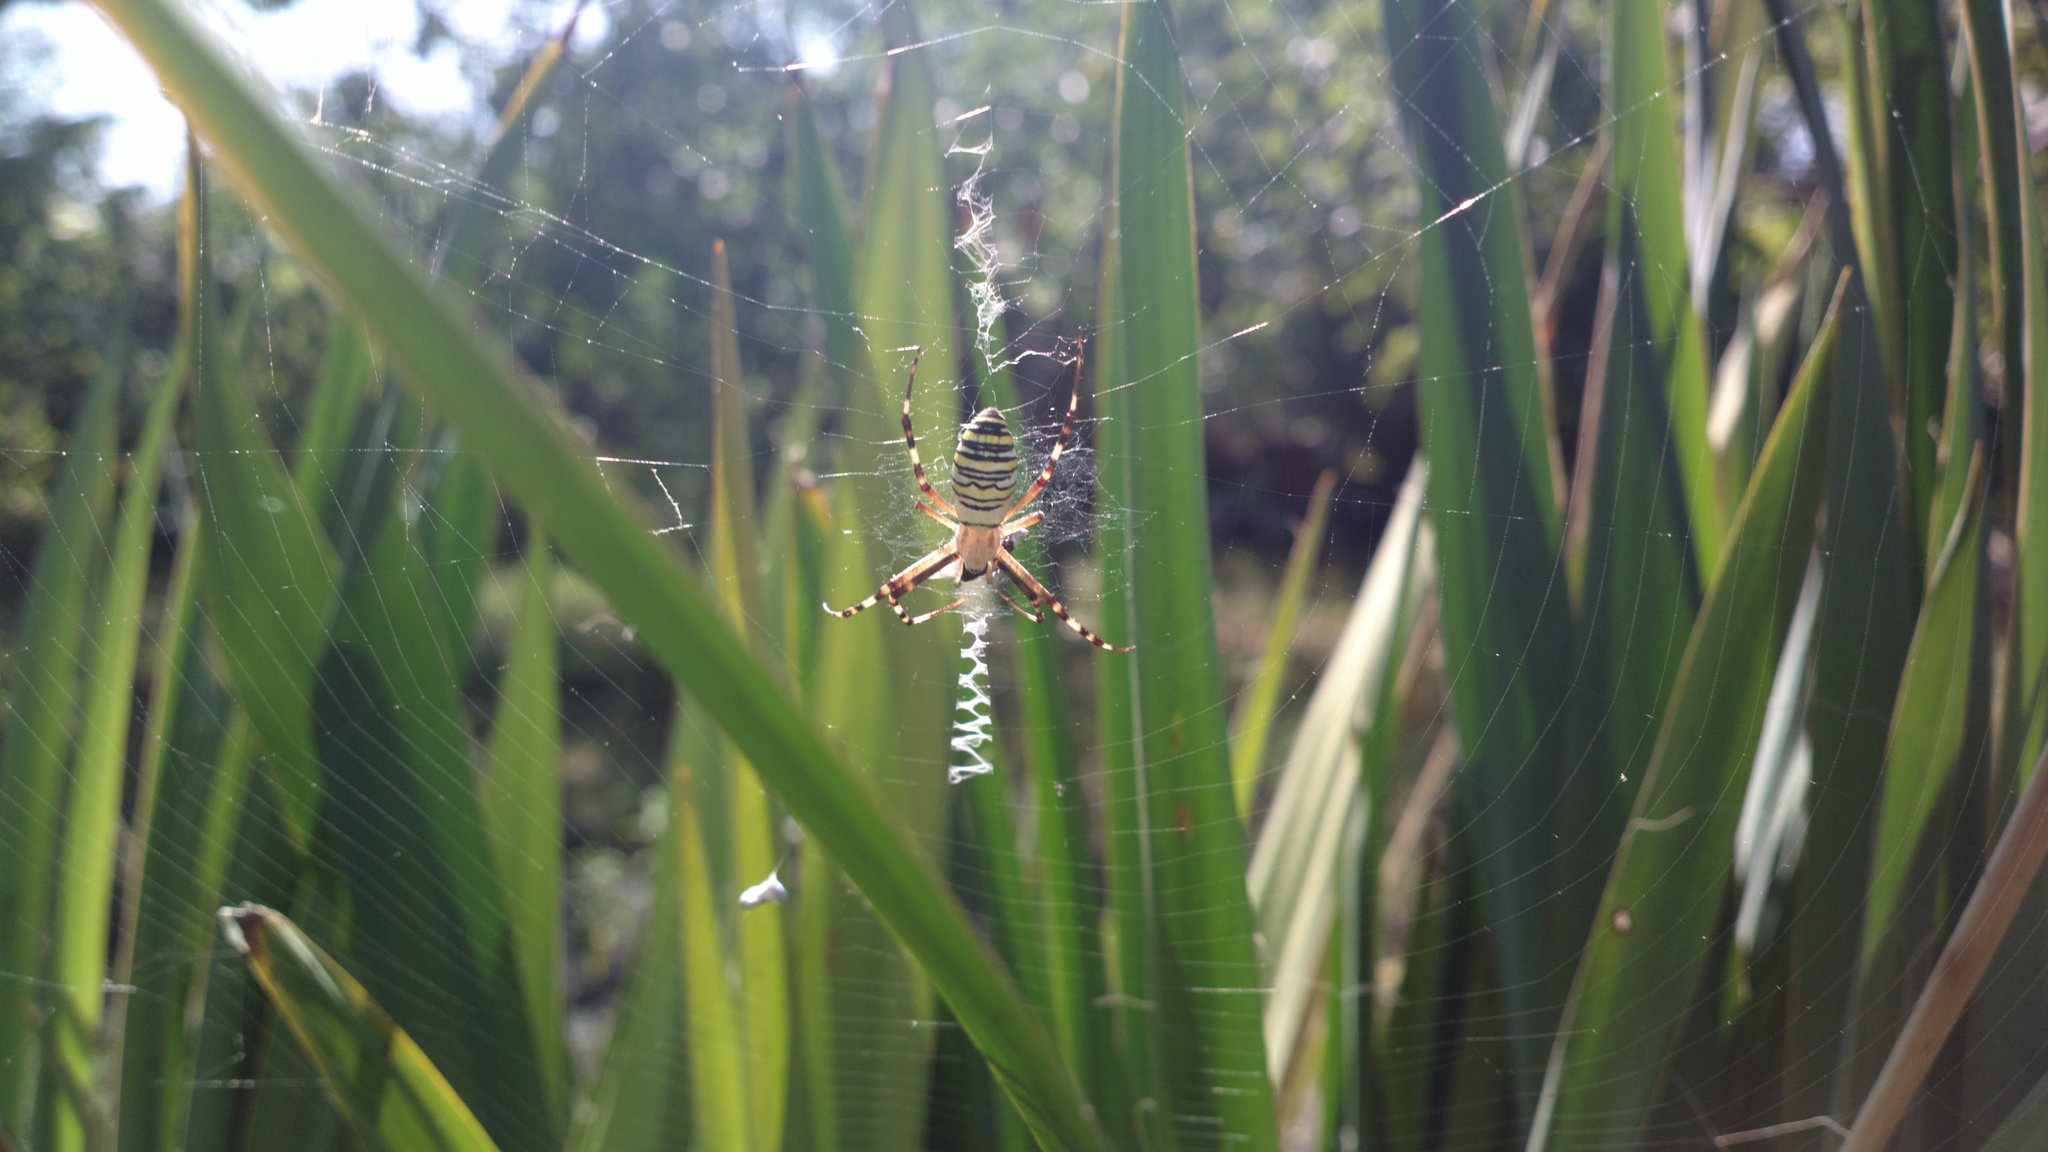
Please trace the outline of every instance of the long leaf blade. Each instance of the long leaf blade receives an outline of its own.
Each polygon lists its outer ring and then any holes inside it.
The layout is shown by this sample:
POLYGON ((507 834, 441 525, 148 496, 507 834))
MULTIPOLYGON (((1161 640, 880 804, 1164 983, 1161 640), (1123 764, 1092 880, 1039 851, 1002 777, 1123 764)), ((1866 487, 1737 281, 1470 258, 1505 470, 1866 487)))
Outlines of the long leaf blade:
POLYGON ((1783 408, 1740 508, 1717 582, 1695 624, 1668 708, 1559 1031, 1529 1148, 1636 1141, 1673 1036, 1688 1010, 1730 864, 1740 796, 1759 733, 1780 647, 1803 579, 1824 483, 1827 412, 1842 291, 1838 288, 1830 314, 1783 408))
POLYGON ((1200 343, 1192 188, 1183 80, 1167 6, 1164 2, 1125 7, 1117 95, 1118 278, 1126 391, 1123 440, 1104 466, 1122 472, 1121 499, 1143 518, 1126 525, 1133 656, 1101 654, 1097 662, 1135 660, 1137 710, 1120 718, 1138 747, 1149 869, 1154 1026, 1161 1031, 1173 1138, 1191 1147, 1271 1148, 1278 1138, 1260 1026, 1262 1007, 1244 872, 1247 850, 1230 783, 1221 665, 1213 616, 1199 360, 1200 343))
POLYGON ((1538 913, 1562 885, 1585 891, 1570 903, 1591 907, 1583 879, 1605 848, 1574 832, 1567 842, 1586 845, 1569 855, 1553 850, 1553 827, 1566 822, 1559 800, 1605 794, 1568 775, 1560 735, 1570 679, 1559 503, 1551 464, 1553 443, 1526 287, 1527 252, 1512 197, 1497 194, 1509 180, 1490 86, 1480 64, 1485 52, 1469 6, 1437 0, 1405 0, 1387 6, 1392 75, 1421 192, 1420 301, 1419 421, 1432 489, 1427 496, 1439 556, 1444 646, 1450 662, 1450 708, 1464 754, 1455 794, 1476 842, 1469 850, 1480 871, 1480 901, 1505 1003, 1513 1090, 1526 1101, 1536 1093, 1552 1021, 1565 995, 1569 958, 1582 941, 1559 930, 1574 916, 1538 913))
MULTIPOLYGON (((50 505, 50 519, 38 546, 22 634, 6 697, 12 711, 0 765, 0 870, 0 972, 42 974, 47 957, 54 857, 62 820, 59 800, 65 765, 77 721, 87 593, 100 552, 116 471, 114 413, 122 375, 111 365, 95 382, 81 410, 50 505)), ((40 1046, 41 995, 37 978, 0 981, 0 1132, 26 1133, 32 1116, 40 1046)))

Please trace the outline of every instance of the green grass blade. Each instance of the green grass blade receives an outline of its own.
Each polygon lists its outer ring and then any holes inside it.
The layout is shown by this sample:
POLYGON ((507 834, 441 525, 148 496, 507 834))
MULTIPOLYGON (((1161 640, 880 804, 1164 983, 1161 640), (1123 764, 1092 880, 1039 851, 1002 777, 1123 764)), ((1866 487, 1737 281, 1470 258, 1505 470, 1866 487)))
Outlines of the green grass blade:
MULTIPOLYGON (((2003 435, 1991 448, 1993 461, 2010 476, 2015 607, 2004 629, 2004 665, 1994 677, 1992 773, 2021 778, 2048 739, 2048 710, 2041 693, 2044 664, 2048 664, 2048 593, 2041 590, 2043 572, 2048 570, 2048 535, 2040 522, 2048 492, 2048 403, 2043 402, 2044 348, 2048 348, 2048 280, 2043 274, 2037 188, 2027 165, 2032 151, 2015 76, 2018 59, 2010 6, 1990 0, 1971 0, 1963 5, 1962 31, 1971 69, 1978 143, 1984 159, 1984 211, 1989 238, 1988 277, 2000 358, 2005 368, 2003 435)), ((2043 1012, 2039 999, 2023 988, 1996 999, 2014 984, 1995 981, 1981 1013, 2018 1024, 2012 1034, 2039 1033, 2043 1012)), ((2010 1095, 2012 1086, 1995 1083, 2005 1072, 1994 1058, 1973 1062, 1970 1091, 1994 1099, 2010 1095)), ((2039 970, 2044 946, 2028 937, 2015 944, 2021 958, 2007 970, 2039 970)), ((1969 347, 1959 331, 1958 350, 1969 347)))
MULTIPOLYGON (((2014 84, 2015 50, 2008 6, 1998 0, 1967 0, 1961 7, 1960 29, 1969 62, 1974 99, 1975 134, 1983 161, 1983 207, 1987 245, 1987 275, 1996 344, 2007 373, 2007 396, 2018 396, 2026 359, 2028 291, 2026 281, 2028 224, 2024 221, 2032 199, 2030 181, 2022 175, 2022 157, 2031 150, 2023 135, 2019 93, 2014 84)), ((2023 420, 2004 420, 2005 438, 1995 457, 2014 461, 2021 457, 2023 420)))
POLYGON ((204 651, 194 642, 201 627, 196 617, 197 568, 204 549, 200 534, 182 534, 164 597, 152 683, 161 689, 154 697, 135 794, 136 823, 125 892, 124 956, 114 979, 136 988, 122 1003, 118 1137, 121 1152, 174 1148, 193 1079, 185 1005, 204 990, 195 986, 194 967, 212 927, 207 914, 220 903, 218 890, 198 892, 199 836, 215 786, 231 779, 214 771, 226 727, 225 690, 204 670, 204 651))
MULTIPOLYGON (((1919 0, 1874 0, 1860 8, 1866 19, 1858 39, 1871 127, 1866 173, 1877 225, 1865 245, 1864 267, 1885 267, 1894 293, 1878 300, 1878 316, 1891 358, 1906 465, 1905 478, 1918 540, 1928 522, 1938 477, 1935 429, 1939 426, 1948 380, 1958 228, 1951 147, 1954 130, 1944 18, 1937 7, 1919 0)), ((1931 570, 1942 541, 1927 541, 1924 569, 1931 570)))
POLYGON ((447 211, 440 223, 441 238, 435 261, 436 271, 464 289, 474 289, 490 269, 480 254, 499 211, 512 198, 506 193, 523 155, 530 118, 541 105, 539 98, 565 57, 583 9, 580 1, 561 31, 536 53, 500 114, 497 132, 474 176, 475 190, 446 199, 447 211))
POLYGON ((421 1152, 494 1152, 496 1147, 475 1117, 413 1040, 373 1001, 361 985, 281 915, 269 909, 247 904, 222 914, 230 943, 246 955, 253 974, 321 1075, 328 1092, 366 1146, 421 1152))
POLYGON ((103 544, 117 465, 114 414, 122 373, 111 363, 96 380, 68 440, 64 464, 49 503, 49 519, 39 541, 20 639, 12 658, 6 698, 11 711, 0 766, 0 940, 0 971, 20 976, 0 981, 0 1132, 26 1137, 33 1114, 40 1050, 42 984, 52 905, 53 864, 62 820, 60 803, 79 696, 86 598, 103 544))
POLYGON ((1123 674, 1125 660, 1135 663, 1138 710, 1116 718, 1137 741, 1152 900, 1154 1027, 1161 1030, 1169 1099, 1160 1101, 1178 1142, 1191 1147, 1273 1148, 1278 1135, 1260 1029, 1262 1010, 1251 910, 1243 881, 1247 847, 1231 790, 1222 672, 1214 621, 1204 453, 1193 197, 1182 76, 1165 3, 1125 7, 1116 102, 1117 253, 1128 429, 1104 468, 1122 471, 1125 508, 1143 517, 1126 526, 1132 634, 1108 639, 1138 645, 1133 655, 1098 654, 1105 675, 1123 674))
MULTIPOLYGON (((1560 929, 1576 917, 1549 905, 1560 885, 1586 876, 1602 847, 1575 833, 1565 841, 1585 847, 1560 854, 1551 829, 1565 820, 1557 798, 1596 799, 1608 794, 1607 784, 1569 778, 1560 738, 1569 674, 1569 640, 1560 556, 1560 508, 1550 468, 1552 445, 1527 292, 1527 252, 1513 198, 1495 194, 1509 182, 1489 83, 1479 64, 1486 54, 1469 8, 1437 0, 1404 0, 1387 7, 1392 76, 1421 193, 1419 420, 1433 489, 1427 495, 1439 556, 1444 644, 1451 687, 1450 708, 1464 751, 1456 795, 1476 839, 1482 908, 1509 1017, 1496 1031, 1511 1037, 1508 1056, 1516 1092, 1526 1100, 1538 1089, 1547 1036, 1566 992, 1570 960, 1584 941, 1560 929)), ((1591 909, 1591 892, 1572 900, 1591 909)))
MULTIPOLYGON (((1606 803, 1584 805, 1596 850, 1607 853, 1618 840, 1635 784, 1641 777, 1702 594, 1702 579, 1688 535, 1684 487, 1673 455, 1664 350, 1659 348, 1647 280, 1658 278, 1643 261, 1616 201, 1610 201, 1609 223, 1618 233, 1603 265, 1574 493, 1575 566, 1582 574, 1580 629, 1587 641, 1582 675, 1603 689, 1577 695, 1579 731, 1589 759, 1600 767, 1586 778, 1606 803)), ((1605 860, 1588 860, 1591 875, 1605 869, 1605 860)))
MULTIPOLYGON (((864 1149, 910 1148, 922 1131, 922 1102, 922 1089, 912 1092, 917 1104, 898 1107, 899 1099, 879 1099, 872 1085, 917 1082, 928 1072, 928 1041, 904 1036, 907 1021, 929 1006, 928 996, 869 908, 839 889, 811 890, 844 882, 828 854, 807 840, 802 891, 809 938, 826 947, 823 974, 806 970, 805 1014, 814 1056, 824 1055, 829 1065, 809 1064, 814 1109, 838 1147, 864 1149)), ((860 767, 870 787, 887 787, 881 775, 895 753, 897 694, 875 695, 875 670, 888 664, 888 631, 901 628, 892 618, 871 611, 849 620, 829 619, 821 638, 816 711, 847 763, 860 767)), ((828 603, 850 603, 874 589, 873 574, 885 565, 867 534, 844 528, 861 522, 853 491, 842 487, 826 534, 828 603)))
MULTIPOLYGON (((756 544, 761 531, 731 278, 722 241, 713 248, 713 429, 711 566, 729 623, 743 636, 754 635, 762 619, 761 570, 756 544)), ((780 1152, 787 1101, 791 1029, 784 906, 771 902, 743 912, 736 929, 741 979, 737 1047, 728 1056, 740 1061, 751 1127, 739 1133, 752 1143, 710 1145, 780 1152)), ((719 843, 730 856, 725 874, 744 886, 764 881, 781 863, 770 800, 743 753, 729 741, 722 759, 727 774, 720 792, 730 809, 722 815, 719 843)))
POLYGON ((1982 459, 1978 456, 1964 485, 1963 514, 1954 521, 1923 604, 1892 713, 1873 863, 1862 926, 1861 961, 1867 970, 1893 926, 1893 919, 1929 821, 1964 748, 1973 685, 1979 604, 1983 522, 1982 459))
POLYGON ((339 319, 331 325, 329 344, 296 445, 293 473, 302 498, 309 507, 321 509, 321 521, 330 538, 346 535, 348 503, 341 496, 340 477, 350 460, 345 454, 374 376, 369 342, 357 327, 339 319))
POLYGON ((1232 719, 1231 759, 1234 791, 1239 815, 1248 822, 1286 675, 1296 624, 1324 539, 1337 479, 1334 469, 1324 471, 1311 495, 1307 515, 1299 526, 1283 572, 1262 659, 1232 719))
MULTIPOLYGON (((1094 1093, 1120 1147, 1149 1143, 1167 1146, 1153 1132, 1161 1086, 1160 1033, 1143 1007, 1151 1003, 1152 942, 1148 927, 1150 879, 1145 869, 1147 829, 1135 739, 1099 739, 1094 771, 1101 782, 1105 901, 1102 938, 1108 1009, 1097 1016, 1089 1043, 1102 1078, 1094 1093)), ((1117 246, 1104 244, 1099 274, 1097 321, 1091 366, 1099 424, 1095 430, 1101 498, 1113 507, 1129 507, 1129 482, 1126 471, 1106 464, 1130 456, 1133 426, 1123 336, 1124 309, 1117 246)), ((1109 591, 1098 607, 1098 629, 1111 636, 1128 637, 1133 631, 1131 527, 1125 517, 1105 517, 1097 532, 1102 582, 1109 591)), ((1134 663, 1098 667, 1095 710, 1100 722, 1121 738, 1135 726, 1137 669, 1134 663)), ((1115 201, 1105 207, 1107 236, 1117 235, 1115 201)))
POLYGON ((336 597, 338 562, 299 489, 285 471, 250 401, 239 389, 223 351, 215 284, 204 264, 203 238, 210 194, 207 182, 195 180, 188 194, 195 223, 186 227, 193 254, 187 257, 186 306, 195 312, 190 382, 197 487, 209 552, 202 573, 202 598, 215 629, 237 699, 248 711, 265 744, 265 767, 280 792, 287 823, 301 847, 311 834, 319 787, 311 733, 312 683, 336 597))
MULTIPOLYGON (((139 651, 163 452, 181 392, 174 378, 158 389, 133 455, 110 548, 109 571, 95 609, 100 617, 85 683, 79 740, 73 761, 59 858, 53 922, 52 979, 56 986, 55 1073, 67 1083, 94 1086, 106 985, 108 945, 122 832, 121 810, 139 651)), ((59 1093, 54 1146, 59 1150, 106 1146, 112 1117, 101 1113, 98 1090, 85 1099, 59 1093)))
POLYGON ((452 653, 464 653, 470 646, 470 635, 477 613, 476 593, 495 548, 502 503, 488 472, 475 454, 462 448, 459 435, 441 432, 417 479, 417 488, 433 514, 420 517, 421 546, 436 588, 435 603, 445 637, 443 644, 452 653))
POLYGON ((757 1117, 750 1106, 751 1074, 740 1019, 741 990, 735 987, 714 882, 690 766, 679 763, 672 779, 672 819, 676 833, 670 845, 672 855, 657 866, 674 869, 680 897, 680 932, 695 1146, 701 1148, 744 1149, 759 1147, 752 1129, 757 1117))
POLYGON ((759 600, 760 564, 756 543, 760 533, 744 377, 740 366, 736 313, 724 241, 715 241, 711 282, 713 299, 712 344, 713 427, 711 476, 713 501, 709 564, 730 624, 744 635, 762 618, 759 600))
POLYGON ((806 881, 793 897, 795 933, 793 1003, 795 1061, 798 1071, 790 1131, 793 1138, 817 1152, 836 1152, 840 1148, 829 972, 829 950, 833 895, 844 883, 823 853, 805 852, 802 857, 806 881))
POLYGON ((1737 804, 1757 741, 1781 645, 1802 583, 1824 488, 1827 414, 1842 290, 1838 288, 1832 308, 1782 410, 1738 513, 1719 581, 1708 595, 1690 641, 1559 1031, 1529 1147, 1534 1149, 1634 1142, 1647 1117, 1671 1042, 1690 1009, 1732 859, 1737 804))
MULTIPOLYGON (((1253 854, 1248 881, 1266 947, 1268 1000, 1265 1019, 1266 1048, 1284 1098, 1291 1096, 1304 1033, 1318 1008, 1332 928, 1337 919, 1340 890, 1336 866, 1346 844, 1347 828, 1383 799, 1365 791, 1363 753, 1383 723, 1399 721, 1384 711, 1402 650, 1413 625, 1408 583, 1421 523, 1422 472, 1417 472, 1402 490, 1344 628, 1318 680, 1281 769, 1270 808, 1253 854)), ((1321 486, 1324 509, 1331 488, 1321 486)))
POLYGON ((506 915, 511 957, 529 1031, 526 1043, 536 1055, 549 1121, 558 1132, 566 1125, 570 1071, 565 1043, 565 1014, 562 999, 562 804, 558 766, 561 754, 560 665, 556 624, 548 597, 553 581, 546 536, 537 529, 529 534, 518 621, 499 688, 497 709, 489 738, 489 767, 481 782, 481 802, 506 915))
POLYGON ((1707 434, 1707 348, 1703 327, 1692 300, 1677 134, 1671 128, 1677 120, 1663 6, 1641 0, 1627 0, 1607 6, 1608 109, 1612 112, 1610 162, 1613 184, 1608 198, 1610 242, 1621 243, 1630 268, 1639 269, 1646 327, 1638 336, 1657 364, 1652 380, 1664 390, 1673 460, 1682 479, 1695 560, 1708 586, 1714 579, 1734 495, 1720 491, 1707 434))
POLYGON ((2014 528, 2018 603, 2013 637, 2011 710, 2021 720, 2014 734, 2018 744, 2006 762, 2022 772, 2048 743, 2048 703, 2044 703, 2044 687, 2048 687, 2048 578, 2048 484, 2048 310, 2048 225, 2042 217, 2048 203, 2028 185, 2019 208, 2024 238, 2025 350, 2023 387, 2007 394, 2020 396, 2023 409, 2017 421, 2008 413, 2008 422, 2022 425, 2014 528))

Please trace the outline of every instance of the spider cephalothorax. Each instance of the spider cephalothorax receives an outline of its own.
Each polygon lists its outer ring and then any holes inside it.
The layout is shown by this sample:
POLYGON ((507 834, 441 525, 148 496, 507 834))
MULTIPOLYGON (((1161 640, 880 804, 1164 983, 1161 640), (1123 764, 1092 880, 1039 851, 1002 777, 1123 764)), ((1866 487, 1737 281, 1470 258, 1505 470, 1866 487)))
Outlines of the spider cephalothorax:
POLYGON ((911 403, 921 349, 910 366, 903 407, 903 428, 915 478, 926 499, 918 499, 917 508, 953 531, 952 540, 893 576, 872 595, 847 610, 825 610, 846 618, 883 601, 908 625, 916 625, 959 606, 961 599, 914 617, 902 607, 901 599, 932 578, 951 578, 960 583, 986 578, 1019 614, 1036 623, 1042 616, 1016 603, 995 579, 998 573, 1012 581, 1032 604, 1044 607, 1091 644, 1109 651, 1131 651, 1105 642, 1080 623, 1013 555, 1015 540, 1044 518, 1042 511, 1019 515, 1046 490, 1074 429, 1082 382, 1079 365, 1062 429, 1042 470, 1021 498, 1012 503, 1019 468, 1016 442, 1001 411, 993 407, 981 410, 960 429, 951 478, 955 501, 946 501, 929 482, 922 467, 912 423, 911 403))

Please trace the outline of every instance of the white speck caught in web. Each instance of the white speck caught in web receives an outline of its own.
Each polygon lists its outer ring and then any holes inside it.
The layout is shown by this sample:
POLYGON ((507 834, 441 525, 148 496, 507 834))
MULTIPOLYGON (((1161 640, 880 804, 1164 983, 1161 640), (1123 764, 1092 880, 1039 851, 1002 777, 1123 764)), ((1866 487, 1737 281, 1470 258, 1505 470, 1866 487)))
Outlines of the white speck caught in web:
POLYGON ((766 879, 744 890, 738 899, 742 909, 748 910, 770 903, 780 904, 788 902, 788 891, 780 880, 779 869, 770 873, 766 879))

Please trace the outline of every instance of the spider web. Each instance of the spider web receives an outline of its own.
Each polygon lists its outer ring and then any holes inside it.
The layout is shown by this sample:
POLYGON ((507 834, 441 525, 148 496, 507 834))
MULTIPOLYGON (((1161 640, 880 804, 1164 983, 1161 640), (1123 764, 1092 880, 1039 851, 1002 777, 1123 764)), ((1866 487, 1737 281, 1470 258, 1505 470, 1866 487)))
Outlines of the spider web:
MULTIPOLYGON (((864 507, 859 533, 882 578, 936 545, 898 439, 871 444, 877 468, 846 469, 852 426, 894 427, 893 386, 828 399, 808 382, 829 367, 864 373, 867 365, 821 364, 825 321, 801 270, 804 241, 785 204, 784 85, 800 74, 854 193, 885 54, 872 2, 722 7, 606 0, 581 10, 569 63, 526 130, 524 167, 496 186, 473 177, 491 132, 482 91, 503 90, 522 62, 569 22, 563 6, 531 4, 439 22, 423 37, 407 12, 357 76, 307 78, 288 100, 338 169, 376 189, 383 220, 430 264, 438 221, 455 205, 480 206, 489 220, 473 307, 562 398, 618 492, 666 512, 660 532, 696 554, 711 541, 711 238, 732 237, 744 393, 756 426, 752 473, 782 484, 793 470, 824 487, 862 482, 898 495, 893 506, 864 507), (476 102, 419 125, 387 76, 426 56, 465 79, 476 102)), ((1340 474, 1325 553, 1282 692, 1281 745, 1337 649, 1344 622, 1415 447, 1413 285, 1423 236, 1519 201, 1532 220, 1564 217, 1583 188, 1612 192, 1588 170, 1602 128, 1595 14, 1567 4, 1543 19, 1552 48, 1532 53, 1508 38, 1524 25, 1496 11, 1484 23, 1507 93, 1538 86, 1553 100, 1509 121, 1511 178, 1433 219, 1419 219, 1375 9, 1346 3, 1218 3, 1174 8, 1188 92, 1207 339, 1202 354, 1218 630, 1236 708, 1252 691, 1277 571, 1318 472, 1340 474)), ((1117 6, 1040 0, 999 14, 961 3, 919 7, 926 38, 908 47, 939 79, 932 140, 945 151, 970 352, 960 373, 929 364, 919 387, 955 387, 972 408, 999 372, 1017 376, 1022 401, 1010 411, 1027 481, 1044 460, 1091 328, 1108 174, 1117 6)), ((650 899, 648 854, 662 823, 669 699, 626 626, 572 573, 548 578, 568 651, 564 721, 572 1019, 580 1059, 593 1066, 650 899)), ((879 779, 938 772, 1031 808, 998 770, 1024 737, 1003 668, 1021 621, 984 589, 927 627, 962 630, 960 671, 874 688, 955 701, 950 763, 889 765, 879 779)), ((1104 418, 1091 408, 1041 505, 1055 589, 1080 620, 1095 621, 1102 598, 1090 545, 1098 524, 1155 513, 1116 506, 1097 490, 1091 449, 1104 418)), ((844 1105, 869 1117, 919 1112, 932 1146, 972 1146, 985 1131, 975 1098, 943 1069, 967 1058, 949 1029, 930 1086, 875 1077, 844 1105)), ((1742 829, 1763 877, 1795 856, 1810 767, 1753 784, 1742 829)), ((287 333, 314 289, 270 254, 259 226, 244 221, 221 255, 256 270, 258 331, 287 333)), ((1575 413, 1593 292, 1561 261, 1554 290, 1560 413, 1575 413)), ((1774 78, 1757 95, 1767 177, 1799 181, 1813 161, 1788 85, 1774 78)), ((258 391, 278 441, 292 443, 314 364, 307 348, 270 343, 258 391)), ((501 639, 520 586, 534 583, 509 505, 482 595, 484 621, 501 639)), ((924 845, 969 893, 995 884, 995 872, 945 832, 924 845)), ((1657 1117, 1650 1140, 1690 1146, 1723 1133, 1707 1115, 1657 1117)), ((943 491, 953 430, 919 428, 925 467, 943 491)), ((1462 813, 1422 812, 1437 845, 1472 834, 1462 813)), ((1744 921, 1755 932, 1774 890, 1766 880, 1743 889, 1744 921)), ((1100 760, 1113 739, 1074 719, 1082 762, 1100 760)), ((1445 887, 1479 888, 1478 864, 1461 858, 1438 876, 1445 887)), ((1480 930, 1469 924, 1423 946, 1434 956, 1472 945, 1480 930)), ((1726 78, 1732 63, 1696 60, 1678 84, 1726 78)), ((213 10, 248 45, 263 17, 213 10)), ((240 964, 216 943, 207 959, 223 980, 240 964)), ((764 877, 721 876, 731 902, 764 877)), ((209 461, 187 450, 175 468, 202 479, 209 461)), ((228 1094, 250 1085, 202 1076, 195 1088, 228 1094)), ((863 347, 904 363, 912 349, 863 347)), ((1372 995, 1369 972, 1345 996, 1372 995)), ((1444 653, 1451 675, 1472 653, 1444 653)), ((1798 741, 1780 722, 1766 739, 1798 741)))

